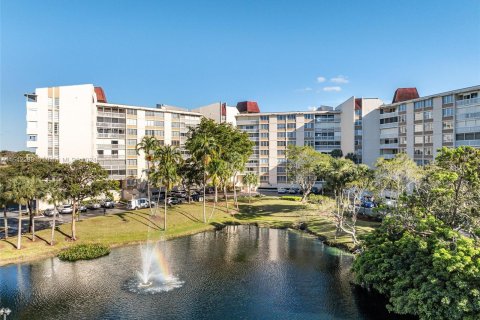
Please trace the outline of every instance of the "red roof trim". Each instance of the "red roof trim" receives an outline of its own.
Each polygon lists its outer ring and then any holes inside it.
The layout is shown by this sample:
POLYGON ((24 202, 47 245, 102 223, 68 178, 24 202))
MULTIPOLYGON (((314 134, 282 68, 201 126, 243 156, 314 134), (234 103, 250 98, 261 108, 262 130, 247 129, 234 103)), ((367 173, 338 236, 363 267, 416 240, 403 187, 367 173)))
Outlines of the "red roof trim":
POLYGON ((238 102, 236 107, 240 113, 260 113, 260 110, 258 105, 257 102, 251 101, 245 101, 243 102, 238 102))
POLYGON ((106 96, 102 87, 94 87, 94 90, 97 97, 97 102, 106 103, 107 103, 107 101, 106 96))
POLYGON ((395 92, 392 102, 393 103, 401 102, 418 98, 420 97, 416 88, 398 88, 395 92))

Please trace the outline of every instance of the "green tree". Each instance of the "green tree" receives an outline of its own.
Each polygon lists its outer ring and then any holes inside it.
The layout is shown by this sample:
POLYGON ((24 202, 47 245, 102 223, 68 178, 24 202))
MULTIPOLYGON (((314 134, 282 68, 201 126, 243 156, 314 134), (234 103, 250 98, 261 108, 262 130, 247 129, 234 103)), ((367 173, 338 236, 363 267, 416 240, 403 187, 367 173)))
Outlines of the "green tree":
POLYGON ((179 173, 181 179, 181 183, 185 191, 187 191, 188 200, 189 204, 191 200, 191 194, 192 186, 201 186, 203 181, 203 170, 201 165, 192 158, 188 158, 180 164, 179 173))
POLYGON ((252 187, 256 187, 259 183, 259 176, 251 172, 249 172, 245 174, 243 178, 243 183, 247 186, 248 190, 249 198, 249 204, 251 200, 251 191, 252 187))
POLYGON ((320 170, 318 170, 319 165, 323 167, 329 162, 331 157, 327 155, 319 153, 309 146, 295 146, 291 145, 288 147, 287 158, 287 171, 289 176, 294 183, 298 184, 303 192, 302 200, 305 204, 307 198, 310 193, 313 186, 319 177, 320 170))
POLYGON ((150 136, 144 136, 140 142, 136 145, 136 149, 137 155, 143 154, 146 162, 147 168, 146 173, 147 195, 149 201, 149 205, 151 209, 151 201, 150 182, 149 180, 150 176, 150 165, 153 161, 155 152, 160 145, 158 140, 154 137, 150 136))
POLYGON ((333 149, 330 154, 332 157, 337 158, 341 158, 343 155, 343 151, 340 149, 333 149))
POLYGON ((8 228, 7 207, 10 202, 11 202, 9 198, 7 186, 7 182, 13 177, 13 174, 9 167, 1 167, 0 170, 0 206, 3 207, 3 215, 4 227, 5 239, 9 238, 8 237, 8 228))
POLYGON ((345 156, 345 159, 349 159, 350 160, 356 164, 359 164, 360 162, 360 160, 357 154, 351 152, 349 153, 345 156))
POLYGON ((22 205, 26 205, 29 199, 33 198, 36 191, 34 180, 31 178, 23 176, 16 176, 9 180, 6 187, 7 191, 5 196, 12 201, 18 204, 18 228, 17 245, 17 249, 21 249, 21 242, 22 220, 22 205))
POLYGON ((65 198, 70 200, 73 205, 72 222, 71 224, 72 240, 76 240, 76 220, 78 217, 77 206, 88 198, 94 198, 104 194, 110 196, 110 190, 118 190, 119 186, 117 181, 109 180, 107 171, 104 169, 97 163, 81 160, 77 160, 69 164, 62 166, 60 173, 61 188, 65 191, 65 198))
POLYGON ((415 228, 406 229, 400 221, 394 217, 389 217, 384 220, 381 227, 366 236, 363 245, 365 250, 354 261, 353 268, 357 282, 367 287, 375 289, 389 298, 390 303, 388 309, 396 313, 417 315, 421 319, 480 319, 480 248, 474 244, 473 240, 463 236, 431 215, 424 217, 416 217, 415 228))
POLYGON ((56 226, 56 221, 57 215, 60 211, 58 207, 61 202, 65 199, 65 193, 63 189, 62 190, 62 185, 60 180, 50 180, 45 185, 45 191, 47 195, 48 202, 54 205, 54 210, 52 218, 51 227, 51 236, 50 245, 52 246, 54 243, 55 230, 56 226))
POLYGON ((151 179, 157 183, 157 185, 163 185, 165 189, 164 210, 164 230, 167 231, 167 196, 169 191, 173 188, 174 184, 178 182, 180 178, 178 171, 182 161, 182 157, 180 151, 176 147, 168 145, 169 146, 161 146, 156 150, 153 158, 156 163, 155 169, 151 173, 151 179))

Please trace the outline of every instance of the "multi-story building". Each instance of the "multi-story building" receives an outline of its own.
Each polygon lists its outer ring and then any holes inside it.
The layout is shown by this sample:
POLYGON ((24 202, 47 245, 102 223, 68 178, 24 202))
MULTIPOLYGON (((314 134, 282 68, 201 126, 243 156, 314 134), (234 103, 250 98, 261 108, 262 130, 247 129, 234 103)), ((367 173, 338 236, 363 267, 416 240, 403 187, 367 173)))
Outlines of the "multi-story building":
POLYGON ((377 156, 392 158, 397 153, 402 152, 406 153, 420 165, 425 165, 432 161, 441 147, 455 147, 463 145, 469 145, 475 147, 480 147, 480 86, 474 86, 423 97, 419 96, 416 88, 402 88, 397 90, 391 104, 384 105, 379 108, 380 147, 377 156))
POLYGON ((371 158, 363 152, 374 146, 377 139, 371 139, 378 130, 373 124, 377 124, 378 118, 371 112, 378 108, 382 103, 380 99, 358 98, 352 97, 335 108, 322 106, 313 111, 261 113, 258 107, 257 103, 248 101, 239 103, 236 108, 240 111, 236 118, 236 124, 238 128, 248 133, 251 140, 255 143, 255 147, 247 165, 247 170, 258 174, 260 178, 260 187, 267 188, 273 188, 290 185, 286 166, 288 145, 312 146, 317 152, 330 153, 335 149, 340 149, 344 155, 354 153, 359 161, 371 158))
POLYGON ((189 127, 198 125, 202 115, 179 108, 163 105, 158 105, 154 108, 108 103, 102 88, 89 84, 36 89, 34 94, 27 94, 27 147, 41 157, 57 159, 61 162, 69 162, 75 159, 91 159, 98 162, 108 171, 111 178, 123 181, 125 186, 133 185, 145 175, 144 169, 146 165, 143 154, 137 155, 136 146, 144 136, 154 136, 163 144, 168 144, 177 146, 183 151, 187 131, 189 127))

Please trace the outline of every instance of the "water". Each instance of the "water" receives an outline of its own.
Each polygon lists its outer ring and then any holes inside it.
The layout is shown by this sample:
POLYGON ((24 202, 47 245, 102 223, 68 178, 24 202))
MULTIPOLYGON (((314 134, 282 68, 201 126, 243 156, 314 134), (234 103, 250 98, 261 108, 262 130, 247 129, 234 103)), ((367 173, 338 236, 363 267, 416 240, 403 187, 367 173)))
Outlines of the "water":
POLYGON ((112 250, 111 255, 95 260, 72 263, 62 262, 55 258, 33 263, 7 266, 0 269, 0 307, 8 307, 13 310, 8 319, 204 319, 395 319, 386 312, 383 301, 350 286, 352 256, 324 245, 319 241, 303 234, 289 231, 243 226, 232 226, 216 232, 209 232, 158 243, 156 249, 163 254, 162 279, 148 278, 157 282, 152 292, 138 287, 143 276, 141 246, 131 246, 112 250))

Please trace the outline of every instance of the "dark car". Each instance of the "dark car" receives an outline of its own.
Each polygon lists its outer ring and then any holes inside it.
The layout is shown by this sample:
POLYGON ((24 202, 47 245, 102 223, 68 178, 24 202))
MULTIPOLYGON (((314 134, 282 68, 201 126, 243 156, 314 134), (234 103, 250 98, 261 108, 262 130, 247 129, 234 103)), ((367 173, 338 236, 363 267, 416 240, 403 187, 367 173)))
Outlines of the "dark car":
POLYGON ((375 204, 373 202, 369 201, 365 201, 363 202, 362 202, 361 206, 364 208, 374 208, 375 206, 375 204))

